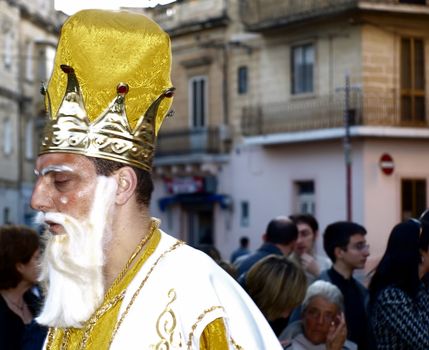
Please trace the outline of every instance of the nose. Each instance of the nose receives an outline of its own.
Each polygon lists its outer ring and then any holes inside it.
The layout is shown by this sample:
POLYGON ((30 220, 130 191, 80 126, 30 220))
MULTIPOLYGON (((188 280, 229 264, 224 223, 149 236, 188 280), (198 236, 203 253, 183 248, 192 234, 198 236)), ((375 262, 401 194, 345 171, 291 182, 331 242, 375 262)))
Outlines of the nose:
POLYGON ((32 193, 31 200, 30 204, 31 208, 37 211, 42 211, 46 212, 49 208, 50 206, 50 202, 49 195, 44 185, 43 180, 42 178, 38 178, 36 182, 32 193))
POLYGON ((368 257, 370 254, 370 250, 368 245, 365 250, 364 248, 364 251, 363 252, 365 257, 368 257))

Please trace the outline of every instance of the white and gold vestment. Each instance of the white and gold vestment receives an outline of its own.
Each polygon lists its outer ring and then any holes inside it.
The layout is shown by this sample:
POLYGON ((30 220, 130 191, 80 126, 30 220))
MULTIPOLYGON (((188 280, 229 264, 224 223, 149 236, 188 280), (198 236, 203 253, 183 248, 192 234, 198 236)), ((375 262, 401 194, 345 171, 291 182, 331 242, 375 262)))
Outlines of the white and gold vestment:
POLYGON ((154 231, 138 261, 126 274, 123 279, 109 290, 103 303, 82 329, 56 329, 49 332, 46 349, 110 349, 114 350, 133 349, 239 349, 260 350, 264 349, 281 349, 279 342, 262 314, 250 298, 236 282, 206 254, 190 247, 161 231, 155 227, 154 231))

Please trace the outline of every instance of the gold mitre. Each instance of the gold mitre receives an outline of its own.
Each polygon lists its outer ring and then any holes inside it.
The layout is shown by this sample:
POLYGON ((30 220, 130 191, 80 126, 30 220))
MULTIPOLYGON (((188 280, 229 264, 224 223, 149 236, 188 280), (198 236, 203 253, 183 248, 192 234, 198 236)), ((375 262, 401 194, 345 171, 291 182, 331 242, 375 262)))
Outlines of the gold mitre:
POLYGON ((70 17, 63 25, 55 59, 53 72, 47 88, 42 88, 50 120, 45 127, 39 154, 58 152, 74 153, 116 161, 151 171, 156 136, 160 126, 171 105, 174 88, 170 81, 171 59, 170 38, 155 22, 141 14, 120 11, 84 10, 70 17))

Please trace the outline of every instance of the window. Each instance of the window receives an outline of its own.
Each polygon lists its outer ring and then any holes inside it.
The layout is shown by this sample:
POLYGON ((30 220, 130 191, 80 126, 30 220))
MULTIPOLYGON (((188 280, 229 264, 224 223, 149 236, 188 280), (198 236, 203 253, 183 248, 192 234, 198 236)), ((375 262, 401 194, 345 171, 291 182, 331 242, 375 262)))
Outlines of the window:
POLYGON ((11 224, 10 215, 10 208, 8 207, 4 207, 3 210, 3 224, 7 225, 11 224))
POLYGON ((191 121, 191 125, 195 128, 205 127, 207 122, 207 85, 207 78, 204 76, 198 76, 190 79, 190 103, 191 121))
POLYGON ((13 50, 14 36, 12 31, 10 30, 9 30, 5 33, 4 38, 4 53, 3 51, 4 66, 6 69, 10 69, 12 65, 13 55, 13 50))
POLYGON ((45 46, 38 49, 38 63, 37 61, 38 69, 38 79, 39 79, 44 82, 48 80, 52 72, 53 65, 55 53, 55 49, 50 46, 45 46))
POLYGON ((424 58, 424 43, 422 39, 410 38, 402 38, 401 41, 401 120, 410 123, 421 122, 425 120, 425 84, 424 79, 425 75, 424 58))
POLYGON ((25 145, 25 156, 27 160, 31 160, 34 156, 33 147, 34 140, 33 135, 33 124, 34 126, 33 120, 29 120, 26 125, 25 136, 26 134, 25 145))
POLYGON ((12 127, 11 120, 8 118, 4 120, 3 125, 3 154, 7 156, 11 154, 13 149, 12 140, 12 127))
POLYGON ((26 76, 27 80, 32 81, 33 79, 33 46, 32 42, 28 41, 26 45, 26 59, 25 57, 26 65, 26 76))
POLYGON ((240 206, 240 223, 241 227, 249 227, 249 202, 247 201, 241 201, 240 206))
POLYGON ((50 76, 53 70, 56 50, 54 47, 48 46, 47 46, 45 50, 45 58, 46 70, 46 74, 44 78, 45 80, 49 79, 50 76))
POLYGON ((238 94, 246 94, 248 91, 248 70, 247 66, 242 66, 238 68, 238 94))
POLYGON ((291 84, 292 88, 292 94, 309 93, 313 92, 313 81, 314 59, 314 48, 313 44, 308 44, 292 47, 291 56, 291 76, 292 80, 291 84))
POLYGON ((426 179, 402 179, 401 184, 401 211, 402 221, 411 217, 418 218, 421 214, 427 207, 426 190, 426 179))
POLYGON ((297 212, 302 213, 306 213, 310 214, 315 215, 315 190, 314 181, 295 181, 296 199, 296 205, 295 205, 297 212))

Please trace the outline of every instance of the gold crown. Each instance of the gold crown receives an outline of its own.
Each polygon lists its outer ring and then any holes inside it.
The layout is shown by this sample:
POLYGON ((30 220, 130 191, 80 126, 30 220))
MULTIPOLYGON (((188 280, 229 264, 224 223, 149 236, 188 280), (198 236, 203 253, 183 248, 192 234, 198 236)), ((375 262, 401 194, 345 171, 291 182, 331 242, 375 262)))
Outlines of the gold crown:
POLYGON ((170 42, 167 34, 154 22, 141 14, 95 10, 87 10, 70 17, 63 26, 57 50, 53 72, 48 87, 42 88, 50 120, 45 127, 39 154, 57 152, 74 153, 116 161, 151 171, 157 132, 171 104, 174 89, 169 78, 171 59, 170 42))

